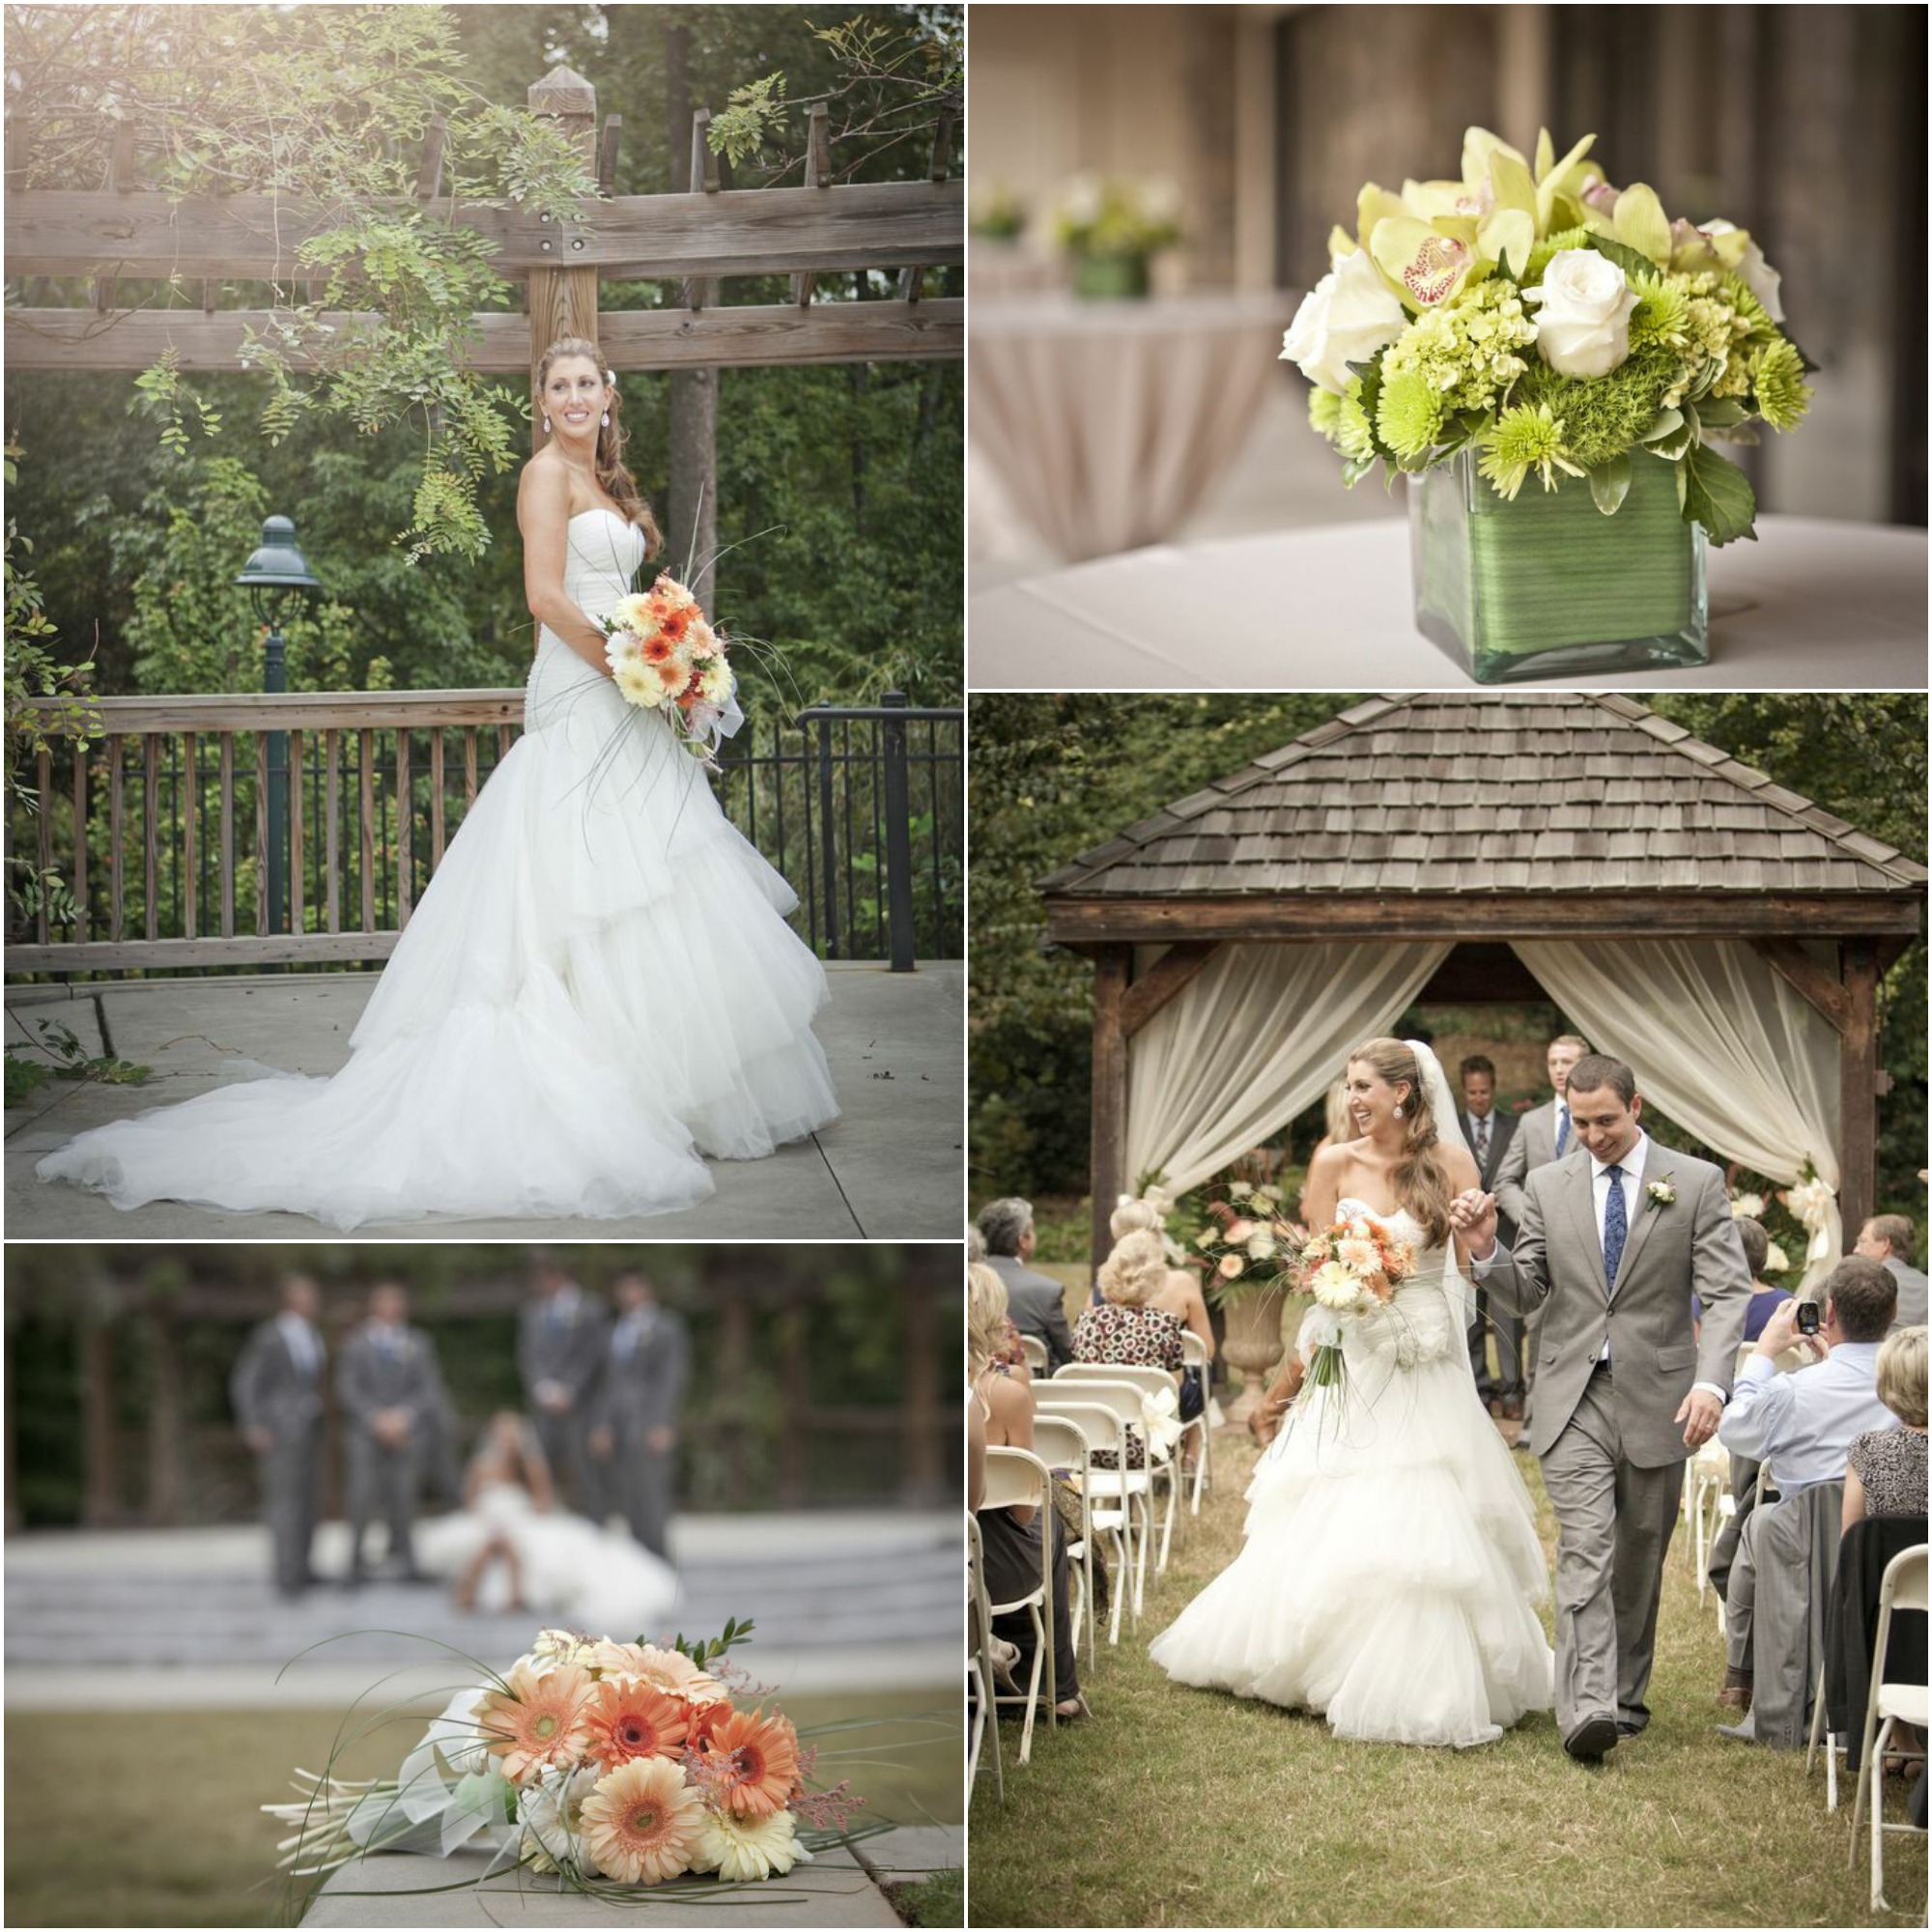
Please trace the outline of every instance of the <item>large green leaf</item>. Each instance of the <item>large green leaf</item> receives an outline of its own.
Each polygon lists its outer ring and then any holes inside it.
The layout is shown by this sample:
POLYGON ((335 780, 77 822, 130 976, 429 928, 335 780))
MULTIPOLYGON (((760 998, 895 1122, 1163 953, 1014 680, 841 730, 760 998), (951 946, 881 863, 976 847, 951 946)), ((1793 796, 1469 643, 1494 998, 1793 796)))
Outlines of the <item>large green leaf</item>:
POLYGON ((1621 506, 1629 491, 1632 475, 1631 457, 1627 454, 1620 454, 1588 470, 1588 476, 1596 508, 1604 515, 1614 515, 1621 506))
POLYGON ((1592 248, 1623 269, 1628 280, 1639 273, 1655 274, 1657 265, 1638 250, 1603 234, 1593 234, 1584 245, 1592 248))
POLYGON ((1680 467, 1684 492, 1683 505, 1685 516, 1703 526, 1709 544, 1719 547, 1742 537, 1754 540, 1755 498, 1749 483, 1739 468, 1700 443, 1688 450, 1680 467))

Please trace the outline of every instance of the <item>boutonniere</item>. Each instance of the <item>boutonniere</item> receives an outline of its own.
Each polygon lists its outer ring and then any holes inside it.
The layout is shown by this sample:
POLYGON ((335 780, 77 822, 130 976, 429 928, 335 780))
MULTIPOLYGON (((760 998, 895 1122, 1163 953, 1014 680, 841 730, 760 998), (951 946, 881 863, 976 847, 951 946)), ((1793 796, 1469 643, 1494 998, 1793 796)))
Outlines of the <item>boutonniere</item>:
POLYGON ((1650 1199, 1661 1208, 1674 1204, 1676 1197, 1674 1187, 1666 1180, 1654 1180, 1646 1184, 1646 1192, 1650 1199))

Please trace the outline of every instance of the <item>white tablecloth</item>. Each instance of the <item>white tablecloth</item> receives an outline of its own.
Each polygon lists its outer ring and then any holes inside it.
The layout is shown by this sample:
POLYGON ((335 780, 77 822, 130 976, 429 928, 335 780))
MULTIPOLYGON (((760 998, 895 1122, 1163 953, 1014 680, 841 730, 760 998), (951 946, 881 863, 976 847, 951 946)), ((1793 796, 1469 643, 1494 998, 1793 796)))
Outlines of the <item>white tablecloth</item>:
MULTIPOLYGON (((1472 687, 1472 680, 1413 627, 1407 522, 1389 520, 1181 546, 1157 546, 969 595, 969 682, 974 689, 1364 689, 1472 687)), ((1758 518, 1758 539, 1709 552, 1711 663, 1548 683, 1617 689, 1924 689, 1927 679, 1927 556, 1924 531, 1776 515, 1758 518)))
POLYGON ((1021 512, 1059 554, 1072 560, 1107 556, 1159 540, 1183 523, 1240 449, 1266 384, 1274 379, 1281 335, 1294 310, 1293 295, 1187 295, 1143 301, 1081 301, 1069 297, 973 302, 968 340, 971 436, 977 451, 991 464, 1021 512))

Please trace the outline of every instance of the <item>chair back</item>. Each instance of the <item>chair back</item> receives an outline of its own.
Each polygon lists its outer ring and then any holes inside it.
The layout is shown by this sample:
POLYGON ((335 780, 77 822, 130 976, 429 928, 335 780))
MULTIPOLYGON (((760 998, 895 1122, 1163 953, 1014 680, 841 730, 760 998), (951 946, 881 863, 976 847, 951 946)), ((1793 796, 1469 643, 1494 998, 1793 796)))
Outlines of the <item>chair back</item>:
POLYGON ((1898 1553, 1889 1562, 1882 1580, 1880 1598, 1881 1609, 1928 1611, 1928 1546, 1921 1544, 1898 1553))
POLYGON ((1051 1479, 1047 1465, 1032 1451, 1002 1445, 987 1448, 985 1492, 980 1506, 981 1511, 1026 1506, 1043 1510, 1050 1504, 1051 1479))
POLYGON ((1108 1451, 1123 1457, 1126 1449, 1126 1424, 1124 1418, 1110 1406, 1055 1390, 1051 1382, 1039 1388, 1035 1422, 1037 1434, 1042 1421, 1048 1417, 1070 1424, 1081 1433, 1088 1452, 1108 1451))
POLYGON ((1056 1382, 1122 1382, 1131 1384, 1157 1398, 1163 1390, 1174 1392, 1178 1386, 1175 1377, 1168 1371, 1152 1366, 1129 1364, 1092 1364, 1075 1362, 1065 1365, 1051 1378, 1056 1382))
POLYGON ((1084 1469, 1089 1454, 1088 1438, 1078 1421, 1049 1412, 1037 1412, 1034 1421, 1034 1453, 1051 1469, 1084 1469))
POLYGON ((1036 1406, 1060 1406, 1049 1399, 1062 1395, 1067 1400, 1095 1404, 1110 1410, 1138 1435, 1145 1435, 1144 1392, 1140 1386, 1130 1380, 1091 1377, 1069 1378, 1062 1375, 1036 1388, 1036 1406))
POLYGON ((1043 1340, 1030 1333, 1020 1333, 1019 1340, 1023 1357, 1030 1369, 1037 1376, 1045 1376, 1050 1366, 1050 1353, 1043 1340))
POLYGON ((1208 1363, 1207 1345, 1202 1338, 1191 1329, 1184 1329, 1181 1337, 1183 1365, 1187 1367, 1206 1369, 1208 1363))

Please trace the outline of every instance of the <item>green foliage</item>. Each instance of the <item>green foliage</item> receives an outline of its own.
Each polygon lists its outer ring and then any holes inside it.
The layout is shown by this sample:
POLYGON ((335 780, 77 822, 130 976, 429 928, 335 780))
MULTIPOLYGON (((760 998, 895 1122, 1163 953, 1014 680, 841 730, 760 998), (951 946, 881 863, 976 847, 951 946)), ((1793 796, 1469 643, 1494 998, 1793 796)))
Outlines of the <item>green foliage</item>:
POLYGON ((1694 442, 1687 449, 1679 469, 1684 516, 1702 525, 1711 545, 1719 547, 1740 538, 1754 539, 1755 497, 1749 483, 1740 469, 1703 444, 1694 442))
POLYGON ((51 1069, 41 1063, 25 1060, 10 1052, 5 1058, 5 1107, 10 1110, 28 1099, 53 1077, 51 1069))
POLYGON ((785 77, 782 71, 776 71, 731 91, 728 107, 713 117, 707 133, 712 152, 723 155, 735 165, 742 165, 757 154, 786 114, 785 77))
MULTIPOLYGON (((672 1648, 687 1657, 701 1669, 724 1657, 736 1645, 742 1646, 752 1641, 754 1620, 748 1618, 741 1622, 734 1616, 727 1620, 720 1636, 708 1639, 686 1639, 681 1632, 673 1637, 672 1648)), ((640 1634, 635 1641, 642 1643, 651 1639, 640 1634)))
POLYGON ((1579 383, 1563 378, 1539 359, 1532 361, 1514 393, 1517 403, 1550 406, 1563 423, 1565 446, 1576 462, 1587 469, 1626 451, 1641 440, 1658 416, 1661 399, 1678 371, 1678 359, 1669 349, 1655 343, 1633 352, 1626 361, 1605 378, 1579 383))
MULTIPOLYGON (((143 1086, 153 1072, 150 1066, 131 1063, 112 1055, 90 1055, 75 1032, 59 1022, 42 1019, 33 1022, 41 1049, 50 1057, 52 1065, 43 1070, 52 1077, 74 1081, 96 1081, 109 1086, 143 1086)), ((10 1105, 14 1078, 10 1069, 9 1080, 10 1105)), ((27 1087, 29 1093, 41 1084, 38 1080, 27 1087)))

